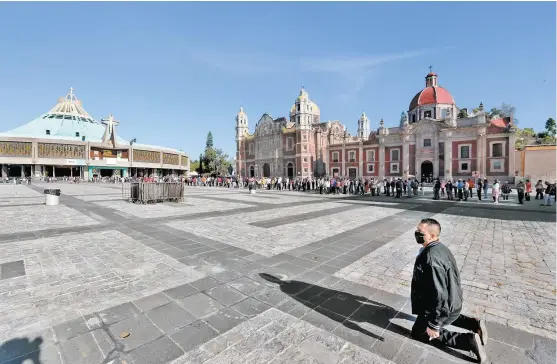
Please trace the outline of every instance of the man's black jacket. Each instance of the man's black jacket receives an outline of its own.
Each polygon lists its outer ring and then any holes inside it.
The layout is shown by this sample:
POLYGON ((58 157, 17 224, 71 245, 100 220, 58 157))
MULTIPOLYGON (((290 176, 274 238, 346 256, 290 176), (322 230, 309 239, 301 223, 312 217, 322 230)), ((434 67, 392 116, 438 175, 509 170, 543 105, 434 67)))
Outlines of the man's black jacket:
POLYGON ((425 247, 417 257, 415 262, 411 287, 411 292, 412 314, 423 315, 428 318, 428 326, 432 329, 438 331, 444 324, 450 315, 461 311, 462 307, 462 290, 460 284, 460 274, 454 257, 448 248, 439 242, 432 242, 425 247))

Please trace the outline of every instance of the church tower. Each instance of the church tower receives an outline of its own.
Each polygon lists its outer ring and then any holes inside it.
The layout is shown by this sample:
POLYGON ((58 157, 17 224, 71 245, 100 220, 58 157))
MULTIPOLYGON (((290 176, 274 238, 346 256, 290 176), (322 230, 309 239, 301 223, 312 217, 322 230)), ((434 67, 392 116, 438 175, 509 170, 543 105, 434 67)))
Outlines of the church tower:
POLYGON ((369 136, 370 132, 370 124, 369 120, 366 115, 363 111, 362 114, 359 120, 358 121, 358 137, 362 139, 363 140, 367 140, 369 136))
POLYGON ((302 85, 300 93, 295 102, 294 122, 295 122, 297 128, 304 130, 310 129, 311 125, 313 124, 311 102, 308 94, 302 85))
POLYGON ((236 139, 237 143, 236 164, 236 172, 242 176, 246 176, 246 164, 245 166, 246 153, 245 136, 248 132, 248 117, 241 106, 239 111, 236 117, 236 139))
POLYGON ((243 139, 246 132, 247 134, 248 131, 248 118, 246 113, 244 112, 243 107, 240 107, 240 110, 236 117, 236 140, 239 141, 243 139))

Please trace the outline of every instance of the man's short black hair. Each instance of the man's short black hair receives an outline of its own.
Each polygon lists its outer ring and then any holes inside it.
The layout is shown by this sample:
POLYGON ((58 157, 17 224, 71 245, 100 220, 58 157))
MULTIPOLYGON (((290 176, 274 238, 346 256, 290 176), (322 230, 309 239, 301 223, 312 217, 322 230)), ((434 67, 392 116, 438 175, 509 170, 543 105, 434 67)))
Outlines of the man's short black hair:
POLYGON ((438 235, 440 235, 441 231, 441 227, 440 223, 436 220, 432 218, 425 218, 420 221, 420 224, 425 224, 429 226, 430 227, 434 226, 437 230, 438 228, 438 235))

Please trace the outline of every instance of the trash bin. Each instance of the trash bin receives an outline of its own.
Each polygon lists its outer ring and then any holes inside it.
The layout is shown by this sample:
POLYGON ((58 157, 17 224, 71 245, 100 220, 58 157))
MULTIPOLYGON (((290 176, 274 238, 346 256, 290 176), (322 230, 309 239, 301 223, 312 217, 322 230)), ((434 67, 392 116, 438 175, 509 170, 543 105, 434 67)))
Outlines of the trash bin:
POLYGON ((45 205, 50 206, 54 206, 59 205, 59 199, 60 193, 61 195, 60 189, 46 189, 48 190, 44 190, 45 198, 45 205))

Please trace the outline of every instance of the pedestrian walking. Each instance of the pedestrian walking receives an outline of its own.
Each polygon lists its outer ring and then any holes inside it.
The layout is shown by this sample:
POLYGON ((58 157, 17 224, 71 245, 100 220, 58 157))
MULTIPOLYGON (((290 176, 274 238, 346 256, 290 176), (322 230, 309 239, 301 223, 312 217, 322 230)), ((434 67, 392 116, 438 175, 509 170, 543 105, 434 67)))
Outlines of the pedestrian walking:
POLYGON ((433 344, 437 343, 460 350, 473 352, 481 364, 488 358, 484 346, 487 341, 487 329, 483 320, 466 316, 461 313, 463 302, 460 275, 456 261, 450 250, 439 241, 441 227, 438 221, 428 218, 420 221, 415 232, 415 239, 418 244, 422 245, 415 262, 411 287, 411 297, 412 313, 418 316, 412 328, 412 337, 420 341, 433 344), (450 331, 444 328, 449 325, 469 330, 465 333, 450 331))

